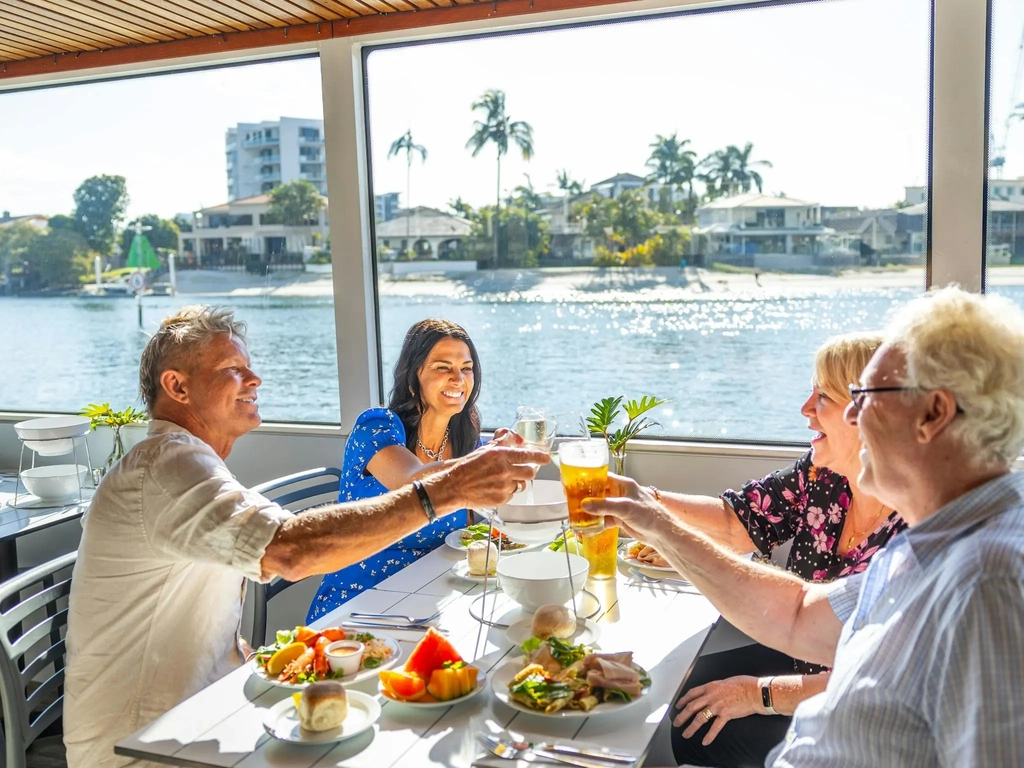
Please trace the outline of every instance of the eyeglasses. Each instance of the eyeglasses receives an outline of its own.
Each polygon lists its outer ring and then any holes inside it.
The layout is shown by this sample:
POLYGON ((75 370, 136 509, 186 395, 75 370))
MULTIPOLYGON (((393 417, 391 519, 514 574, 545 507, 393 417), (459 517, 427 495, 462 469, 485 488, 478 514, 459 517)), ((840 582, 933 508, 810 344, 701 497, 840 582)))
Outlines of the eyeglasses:
MULTIPOLYGON (((911 386, 868 387, 857 387, 853 384, 849 384, 848 389, 854 408, 858 411, 862 410, 863 403, 867 394, 872 393, 905 391, 919 389, 919 387, 911 386)), ((964 414, 963 410, 957 403, 956 408, 956 414, 964 414)))

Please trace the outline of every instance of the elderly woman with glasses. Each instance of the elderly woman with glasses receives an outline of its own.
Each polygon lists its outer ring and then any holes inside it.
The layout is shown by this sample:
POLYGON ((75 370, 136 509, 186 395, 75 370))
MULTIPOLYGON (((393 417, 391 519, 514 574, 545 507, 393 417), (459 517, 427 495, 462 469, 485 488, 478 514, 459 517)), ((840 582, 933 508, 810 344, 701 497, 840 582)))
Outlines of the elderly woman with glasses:
MULTIPOLYGON (((906 525, 898 513, 858 488, 861 442, 856 428, 845 421, 844 410, 851 399, 850 381, 855 383, 882 339, 876 334, 847 334, 830 339, 817 351, 811 392, 801 409, 813 433, 810 450, 792 465, 716 498, 656 491, 661 503, 679 518, 737 552, 769 557, 778 545, 793 541, 785 568, 809 581, 828 581, 866 569, 869 559, 906 525)), ((793 658, 764 646, 754 645, 699 658, 678 703, 672 731, 673 753, 679 764, 733 766, 763 766, 768 751, 784 738, 791 715, 800 701, 826 689, 828 669, 793 658)))

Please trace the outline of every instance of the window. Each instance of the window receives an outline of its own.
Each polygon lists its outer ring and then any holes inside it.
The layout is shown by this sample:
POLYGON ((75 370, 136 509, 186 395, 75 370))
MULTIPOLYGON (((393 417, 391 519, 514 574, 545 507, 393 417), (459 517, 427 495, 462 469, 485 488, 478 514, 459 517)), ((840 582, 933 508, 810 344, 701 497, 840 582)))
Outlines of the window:
POLYGON ((377 204, 375 234, 384 392, 407 328, 424 317, 443 316, 463 324, 477 343, 485 375, 479 403, 486 426, 509 425, 518 404, 535 405, 557 414, 580 411, 604 396, 654 394, 675 400, 656 414, 667 436, 807 442, 808 431, 799 409, 808 392, 814 351, 826 337, 843 331, 879 327, 890 308, 924 290, 924 214, 927 172, 930 20, 928 0, 842 0, 697 13, 369 49, 365 51, 370 169, 375 202, 394 194, 399 203, 390 216, 377 204), (688 60, 702 62, 698 88, 680 88, 679 41, 685 40, 688 60), (409 73, 455 71, 459 78, 422 78, 409 73), (508 152, 499 156, 494 139, 505 125, 508 152), (754 73, 772 89, 743 87, 754 73))
POLYGON ((232 306, 248 325, 253 367, 264 379, 260 400, 264 420, 339 422, 335 323, 330 275, 303 284, 302 296, 292 289, 312 251, 330 247, 326 224, 259 223, 271 208, 262 176, 275 172, 273 185, 297 181, 298 143, 279 142, 279 116, 298 115, 311 122, 323 116, 319 59, 307 58, 0 94, 0 112, 18 119, 0 121, 0 201, 12 214, 0 222, 0 295, 0 354, 19 374, 0 387, 0 409, 76 412, 90 402, 109 402, 119 409, 137 401, 139 356, 147 337, 137 327, 135 302, 126 296, 126 264, 137 221, 160 263, 148 273, 158 292, 168 285, 168 258, 175 253, 178 295, 146 295, 142 300, 143 330, 151 332, 162 318, 184 305, 203 302, 232 306), (82 185, 120 200, 123 214, 86 207, 76 214, 75 191, 82 185), (172 104, 187 105, 187 120, 135 120, 134 116, 159 114, 172 104), (289 165, 263 165, 264 158, 290 152, 289 165), (73 114, 76 130, 70 134, 55 114, 73 114), (103 274, 102 288, 95 288, 94 265, 98 261, 103 274), (86 228, 84 218, 106 222, 102 227, 86 228), (75 295, 83 291, 106 298, 75 295))
POLYGON ((1024 177, 1024 6, 1014 0, 993 0, 991 15, 991 59, 989 89, 990 119, 990 135, 989 154, 991 193, 987 202, 986 250, 987 290, 1005 295, 1024 305, 1024 204, 1015 193, 1024 177), (998 180, 1016 180, 1016 184, 1003 184, 998 180))

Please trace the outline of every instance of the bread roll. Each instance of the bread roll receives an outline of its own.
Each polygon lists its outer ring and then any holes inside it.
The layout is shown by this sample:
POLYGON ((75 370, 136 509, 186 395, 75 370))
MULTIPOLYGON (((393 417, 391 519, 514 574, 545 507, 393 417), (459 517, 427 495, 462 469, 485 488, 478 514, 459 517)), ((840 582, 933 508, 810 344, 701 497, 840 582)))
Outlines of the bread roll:
POLYGON ((577 623, 568 609, 561 605, 544 605, 537 610, 534 616, 532 624, 532 631, 533 635, 543 640, 553 637, 560 639, 570 638, 576 631, 577 623))
POLYGON ((467 548, 467 561, 470 575, 477 576, 484 576, 485 568, 489 568, 489 575, 494 575, 496 571, 496 565, 498 557, 498 551, 495 545, 487 541, 482 540, 471 542, 467 548))
POLYGON ((307 730, 317 732, 325 731, 340 727, 347 715, 348 708, 347 695, 344 687, 339 681, 327 680, 308 685, 302 693, 297 709, 301 727, 307 730))

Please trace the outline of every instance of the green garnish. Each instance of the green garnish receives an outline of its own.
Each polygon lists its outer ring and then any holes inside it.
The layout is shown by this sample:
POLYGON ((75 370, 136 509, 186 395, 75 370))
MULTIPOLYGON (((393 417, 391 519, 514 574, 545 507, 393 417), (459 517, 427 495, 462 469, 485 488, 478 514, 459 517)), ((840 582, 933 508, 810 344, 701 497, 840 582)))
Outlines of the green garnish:
POLYGON ((571 697, 573 693, 572 689, 566 683, 559 683, 549 682, 540 675, 531 675, 510 689, 511 693, 524 695, 528 697, 539 706, 543 707, 545 702, 549 702, 562 698, 571 697))
POLYGON ((375 636, 367 632, 356 634, 354 639, 359 642, 366 643, 376 639, 375 636))
POLYGON ((294 629, 285 631, 281 630, 276 631, 276 638, 278 646, 283 648, 285 646, 295 641, 297 635, 298 627, 294 629))
POLYGON ((580 644, 575 646, 551 636, 547 641, 551 649, 552 656, 556 659, 563 668, 568 667, 588 654, 590 650, 586 645, 580 644))
POLYGON ((524 653, 529 654, 538 649, 543 641, 534 636, 532 636, 522 643, 521 649, 524 653))
POLYGON ((363 660, 363 667, 367 669, 371 669, 379 667, 383 661, 379 658, 375 657, 370 657, 363 660))
POLYGON ((604 700, 607 701, 618 699, 627 702, 632 701, 632 697, 624 691, 618 690, 605 689, 604 696, 604 700))

